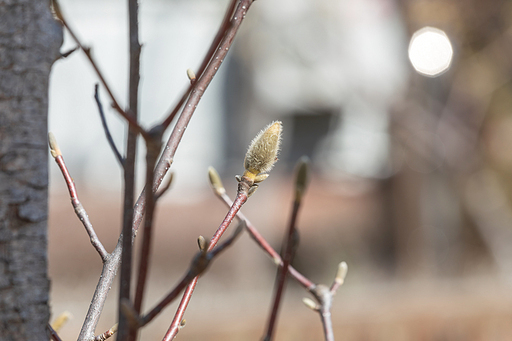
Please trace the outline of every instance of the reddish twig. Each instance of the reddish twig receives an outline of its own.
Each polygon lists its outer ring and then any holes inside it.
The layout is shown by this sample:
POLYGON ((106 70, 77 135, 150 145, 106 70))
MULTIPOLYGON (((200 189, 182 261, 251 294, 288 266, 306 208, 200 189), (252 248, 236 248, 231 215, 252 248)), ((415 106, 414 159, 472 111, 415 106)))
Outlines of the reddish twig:
MULTIPOLYGON (((247 200, 250 195, 257 189, 259 183, 265 180, 269 176, 266 172, 270 171, 276 162, 281 140, 282 126, 281 122, 273 122, 263 129, 251 142, 244 160, 244 166, 245 170, 243 176, 236 176, 239 181, 237 195, 226 216, 214 235, 212 237, 208 246, 208 252, 213 249, 241 207, 247 200)), ((170 327, 165 335, 163 340, 171 340, 176 336, 179 331, 179 326, 197 283, 198 277, 196 276, 186 289, 170 327)))
POLYGON ((100 100, 98 91, 99 85, 95 83, 95 92, 94 97, 98 107, 98 109, 106 137, 109 144, 116 157, 122 168, 124 168, 125 161, 123 157, 122 157, 115 144, 107 124, 106 118, 103 109, 103 107, 100 100))
POLYGON ((108 256, 108 252, 107 252, 97 236, 91 222, 90 221, 87 213, 80 201, 77 192, 75 184, 68 170, 53 133, 49 133, 49 142, 51 153, 60 169, 66 183, 70 196, 71 202, 77 216, 85 228, 87 233, 89 236, 91 243, 101 257, 103 263, 105 262, 108 256))
POLYGON ((280 305, 281 302, 289 266, 293 260, 298 243, 298 233, 296 227, 297 218, 303 195, 304 194, 307 182, 307 172, 308 162, 307 158, 302 158, 299 162, 297 169, 295 185, 295 196, 290 220, 286 236, 283 257, 283 266, 279 268, 276 280, 276 284, 273 304, 271 310, 267 326, 267 330, 263 341, 268 341, 272 340, 273 333, 277 322, 277 318, 280 305))
MULTIPOLYGON (((140 315, 147 276, 149 263, 152 234, 153 221, 157 198, 152 191, 146 191, 146 207, 143 237, 139 263, 139 269, 137 279, 137 284, 134 303, 134 308, 138 315, 139 313, 140 315)), ((158 125, 157 128, 151 131, 152 140, 146 140, 147 153, 146 158, 146 188, 151 188, 154 181, 154 168, 161 149, 161 140, 163 131, 158 125)))
POLYGON ((99 335, 94 338, 94 341, 105 341, 116 333, 118 329, 118 324, 116 324, 108 330, 102 334, 99 335))
MULTIPOLYGON (((183 319, 184 314, 189 303, 198 280, 198 276, 196 275, 187 287, 171 324, 163 339, 165 341, 171 340, 176 336, 180 329, 180 324, 183 319)), ((247 192, 248 188, 244 191, 239 191, 237 197, 234 202, 223 221, 210 241, 207 251, 211 251, 215 246, 220 238, 227 228, 241 207, 246 201, 248 197, 247 192)))

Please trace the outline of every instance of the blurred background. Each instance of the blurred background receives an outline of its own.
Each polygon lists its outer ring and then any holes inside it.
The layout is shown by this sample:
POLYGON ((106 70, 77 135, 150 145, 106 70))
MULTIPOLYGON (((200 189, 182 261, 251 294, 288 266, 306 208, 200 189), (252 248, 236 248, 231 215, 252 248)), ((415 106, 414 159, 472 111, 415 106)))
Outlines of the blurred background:
MULTIPOLYGON (((293 265, 315 283, 332 284, 340 260, 350 265, 346 282, 339 290, 332 309, 336 340, 512 340, 512 2, 500 0, 278 0, 259 0, 251 7, 227 59, 201 101, 175 157, 173 186, 159 205, 146 306, 147 310, 181 278, 197 248, 197 235, 212 236, 228 209, 210 191, 206 170, 211 164, 220 172, 229 195, 236 195, 235 175, 243 173, 243 157, 249 142, 262 127, 274 120, 283 120, 284 138, 279 163, 242 211, 278 251, 291 212, 294 163, 304 154, 311 159, 312 178, 298 221, 301 240, 293 265)), ((93 96, 96 77, 80 50, 55 63, 51 79, 49 129, 56 135, 84 206, 107 250, 113 250, 120 230, 122 174, 105 138, 93 96)), ((142 57, 140 101, 142 125, 150 127, 166 116, 188 84, 186 69, 197 69, 222 19, 228 0, 145 0, 140 2, 142 57)), ((177 337, 184 340, 259 340, 263 334, 273 295, 276 267, 246 234, 236 244, 219 257, 199 283, 186 315, 187 325, 177 337)), ((102 266, 69 202, 67 190, 56 165, 52 161, 50 197, 50 268, 53 318, 68 310, 73 317, 60 332, 64 340, 76 339, 102 266)), ((94 56, 121 103, 127 103, 127 5, 121 0, 60 0, 65 15, 94 56)), ((308 294, 290 278, 277 327, 276 340, 323 340, 320 318, 300 302, 308 294)), ((170 324, 176 305, 172 306, 142 332, 143 341, 161 338, 170 324)), ((97 331, 101 334, 116 322, 117 282, 112 290, 97 331)), ((112 109, 105 110, 113 137, 122 150, 127 127, 112 109)), ((62 52, 76 47, 66 32, 62 52)), ((140 190, 144 175, 142 163, 138 173, 140 190)), ((104 108, 109 108, 108 96, 101 92, 104 108)), ((143 160, 143 142, 138 156, 143 160)))

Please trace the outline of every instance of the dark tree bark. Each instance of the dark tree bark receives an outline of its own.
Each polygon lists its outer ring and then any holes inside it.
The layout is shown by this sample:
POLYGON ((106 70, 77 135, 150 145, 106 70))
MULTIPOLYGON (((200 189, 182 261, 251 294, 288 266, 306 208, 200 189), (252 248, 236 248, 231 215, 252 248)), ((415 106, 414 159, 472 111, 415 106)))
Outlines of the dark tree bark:
POLYGON ((62 28, 52 17, 49 7, 49 1, 33 0, 0 0, 0 339, 4 341, 19 340, 49 340, 46 329, 49 317, 49 280, 47 274, 47 214, 48 170, 47 125, 49 72, 53 63, 57 58, 62 40, 62 28))

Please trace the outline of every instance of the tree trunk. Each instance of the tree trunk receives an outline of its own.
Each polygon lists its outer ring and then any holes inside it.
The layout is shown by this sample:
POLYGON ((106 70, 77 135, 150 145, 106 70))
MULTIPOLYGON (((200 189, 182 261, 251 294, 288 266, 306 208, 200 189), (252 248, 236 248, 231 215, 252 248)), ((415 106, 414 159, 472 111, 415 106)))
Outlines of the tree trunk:
POLYGON ((46 328, 49 318, 49 280, 47 274, 47 214, 48 170, 47 126, 49 74, 52 64, 56 60, 62 39, 62 28, 53 20, 49 7, 49 1, 33 0, 0 0, 0 339, 4 341, 11 340, 48 340, 46 328))

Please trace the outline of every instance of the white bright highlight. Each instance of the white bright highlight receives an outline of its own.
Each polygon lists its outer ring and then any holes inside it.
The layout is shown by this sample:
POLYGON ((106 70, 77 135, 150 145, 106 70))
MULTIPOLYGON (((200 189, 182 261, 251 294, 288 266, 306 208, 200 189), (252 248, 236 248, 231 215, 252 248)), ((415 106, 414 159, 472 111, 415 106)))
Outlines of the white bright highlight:
POLYGON ((453 49, 450 40, 443 30, 430 27, 424 27, 414 33, 411 39, 408 52, 410 61, 417 72, 426 76, 435 77, 446 71, 450 66, 453 55, 453 49))

